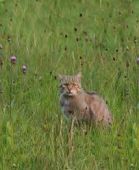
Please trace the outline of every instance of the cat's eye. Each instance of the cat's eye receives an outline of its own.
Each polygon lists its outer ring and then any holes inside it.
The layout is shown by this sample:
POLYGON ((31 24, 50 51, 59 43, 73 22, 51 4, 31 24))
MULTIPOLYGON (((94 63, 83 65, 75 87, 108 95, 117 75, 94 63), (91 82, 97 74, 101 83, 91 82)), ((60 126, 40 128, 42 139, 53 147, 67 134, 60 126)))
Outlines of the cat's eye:
POLYGON ((62 85, 64 85, 64 87, 69 85, 70 84, 66 83, 62 85))
POLYGON ((79 85, 75 83, 70 84, 66 83, 65 84, 61 84, 60 87, 60 88, 64 88, 69 86, 70 85, 77 88, 79 87, 79 85))
POLYGON ((77 87, 78 89, 79 85, 75 83, 74 83, 73 82, 73 86, 77 87))
POLYGON ((61 88, 65 88, 65 84, 61 84, 59 87, 61 88))
POLYGON ((66 83, 64 84, 62 84, 61 87, 64 88, 68 86, 68 84, 66 83))
POLYGON ((59 88, 63 88, 63 85, 59 85, 59 88))

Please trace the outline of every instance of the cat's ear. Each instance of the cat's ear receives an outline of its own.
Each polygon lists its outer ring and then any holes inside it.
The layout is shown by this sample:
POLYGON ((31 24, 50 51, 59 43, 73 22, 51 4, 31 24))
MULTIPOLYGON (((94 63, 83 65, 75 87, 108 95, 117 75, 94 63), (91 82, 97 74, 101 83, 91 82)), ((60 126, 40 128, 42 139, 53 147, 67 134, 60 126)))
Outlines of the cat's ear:
POLYGON ((82 76, 81 72, 80 72, 76 75, 78 79, 80 81, 82 76))

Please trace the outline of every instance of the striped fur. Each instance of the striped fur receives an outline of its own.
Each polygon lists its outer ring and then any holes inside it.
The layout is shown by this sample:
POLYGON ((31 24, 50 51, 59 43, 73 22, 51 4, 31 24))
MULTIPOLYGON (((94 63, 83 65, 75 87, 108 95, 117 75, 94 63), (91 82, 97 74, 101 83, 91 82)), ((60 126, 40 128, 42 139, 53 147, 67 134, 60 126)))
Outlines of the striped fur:
POLYGON ((59 76, 60 84, 60 104, 63 111, 66 116, 66 117, 71 118, 76 117, 77 120, 91 121, 92 122, 95 124, 97 124, 101 122, 102 124, 107 125, 112 123, 112 116, 110 111, 109 111, 107 106, 105 102, 102 98, 94 92, 87 92, 82 89, 81 84, 81 75, 79 72, 79 74, 72 76, 67 75, 59 76))

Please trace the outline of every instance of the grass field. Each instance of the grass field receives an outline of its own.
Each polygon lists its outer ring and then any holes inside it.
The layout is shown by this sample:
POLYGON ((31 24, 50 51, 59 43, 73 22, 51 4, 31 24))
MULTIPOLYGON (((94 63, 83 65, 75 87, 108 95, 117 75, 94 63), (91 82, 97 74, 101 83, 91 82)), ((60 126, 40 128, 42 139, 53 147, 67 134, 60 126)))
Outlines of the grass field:
POLYGON ((139 0, 73 0, 75 1, 67 0, 0 0, 0 104, 0 170, 10 170, 14 169, 21 170, 139 170, 139 82, 139 64, 136 63, 139 56, 139 0), (75 74, 82 71, 82 85, 84 89, 96 91, 104 97, 108 104, 113 114, 114 121, 111 129, 93 128, 84 125, 79 128, 72 126, 70 132, 69 129, 70 124, 64 119, 59 106, 59 99, 58 82, 56 78, 57 73, 66 74, 75 74), (10 59, 11 56, 16 56, 16 64, 11 64, 10 59), (26 74, 23 74, 21 67, 25 64, 27 67, 26 74))

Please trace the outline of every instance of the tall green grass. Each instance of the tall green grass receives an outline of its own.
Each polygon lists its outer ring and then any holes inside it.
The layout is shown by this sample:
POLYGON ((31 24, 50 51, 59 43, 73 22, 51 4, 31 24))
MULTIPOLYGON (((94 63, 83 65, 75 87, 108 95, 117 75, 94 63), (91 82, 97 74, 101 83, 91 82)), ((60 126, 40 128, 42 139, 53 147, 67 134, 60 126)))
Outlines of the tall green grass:
POLYGON ((0 69, 0 169, 5 170, 17 169, 22 170, 41 170, 45 169, 52 170, 118 170, 139 169, 139 94, 138 90, 139 66, 136 61, 139 53, 139 2, 135 0, 119 0, 115 1, 101 0, 78 0, 74 1, 66 0, 47 0, 25 1, 12 0, 0 0, 0 43, 3 47, 0 51, 0 61, 4 62, 0 69), (75 74, 80 71, 82 72, 82 84, 85 90, 94 90, 101 94, 107 102, 113 114, 114 121, 111 129, 105 130, 101 128, 92 128, 86 125, 77 128, 65 121, 61 112, 59 105, 58 81, 54 78, 58 73, 65 74, 75 74), (15 65, 10 64, 10 58, 13 54, 17 57, 17 61, 15 65), (23 74, 21 69, 23 64, 27 64, 27 73, 23 74))

